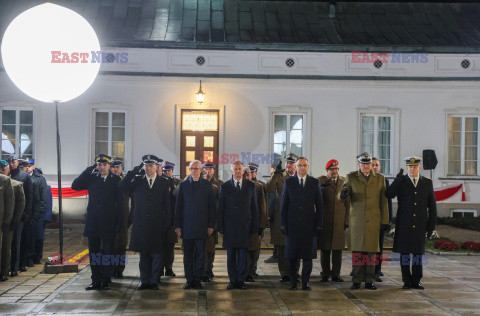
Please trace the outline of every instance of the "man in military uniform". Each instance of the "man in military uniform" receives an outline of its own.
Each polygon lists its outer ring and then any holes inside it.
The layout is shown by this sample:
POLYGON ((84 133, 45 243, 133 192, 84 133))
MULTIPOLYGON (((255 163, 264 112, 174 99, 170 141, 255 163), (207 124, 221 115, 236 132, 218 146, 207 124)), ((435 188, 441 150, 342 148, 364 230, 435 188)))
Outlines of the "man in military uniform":
MULTIPOLYGON (((208 282, 212 278, 214 277, 213 270, 213 265, 215 257, 215 247, 218 243, 218 230, 216 224, 213 234, 208 237, 205 244, 205 275, 203 279, 204 282, 208 282)), ((223 182, 215 177, 215 166, 211 161, 207 161, 202 164, 203 172, 203 178, 211 182, 213 186, 215 197, 216 204, 215 213, 215 219, 217 218, 218 212, 218 205, 219 193, 220 187, 223 182)))
MULTIPOLYGON (((22 272, 26 271, 28 252, 29 247, 28 242, 34 227, 35 227, 35 221, 32 217, 33 193, 33 186, 31 177, 29 176, 27 172, 21 170, 19 166, 20 162, 15 155, 11 155, 8 159, 10 170, 10 175, 12 179, 22 182, 26 201, 26 204, 20 221, 15 229, 12 243, 18 244, 18 247, 12 247, 13 250, 20 249, 20 253, 11 253, 19 263, 19 270, 22 272)), ((12 271, 12 276, 18 275, 18 271, 12 271)))
MULTIPOLYGON (((115 235, 114 246, 114 255, 121 257, 126 258, 126 249, 128 242, 128 230, 131 225, 133 220, 134 204, 133 194, 125 191, 121 194, 123 194, 124 209, 122 221, 122 225, 120 231, 115 235)), ((111 164, 111 172, 116 175, 123 179, 123 160, 117 158, 113 158, 111 164)), ((123 278, 123 273, 125 269, 126 261, 119 261, 114 267, 113 276, 119 278, 123 278)))
POLYGON ((372 169, 372 156, 368 153, 363 153, 357 156, 359 170, 348 174, 338 198, 344 201, 350 196, 350 228, 351 240, 352 262, 354 274, 352 278, 353 284, 351 289, 356 289, 360 288, 361 282, 365 282, 365 289, 376 290, 374 283, 375 264, 377 257, 376 253, 379 252, 379 234, 381 225, 388 225, 389 221, 388 214, 388 204, 386 194, 386 188, 384 176, 376 173, 372 169))
POLYGON ((257 263, 259 258, 261 243, 261 238, 264 230, 267 226, 268 221, 267 214, 266 205, 266 201, 264 193, 264 187, 260 183, 253 180, 253 174, 258 169, 256 169, 258 165, 254 165, 250 164, 245 167, 245 171, 244 176, 245 180, 251 181, 255 183, 255 188, 257 197, 259 224, 259 228, 256 232, 251 235, 251 246, 248 250, 247 257, 247 272, 245 280, 247 282, 254 282, 254 276, 256 275, 257 263))
MULTIPOLYGON (((0 281, 6 281, 8 273, 8 265, 10 258, 11 235, 13 231, 11 224, 14 218, 15 204, 15 197, 12 185, 12 180, 2 172, 0 175, 0 242, 0 254, 1 270, 0 281)), ((2 160, 0 164, 2 168, 8 165, 6 161, 2 160)))
POLYGON ((297 157, 295 154, 290 154, 286 156, 285 167, 285 171, 282 170, 279 163, 274 173, 266 185, 266 190, 268 202, 268 208, 270 227, 270 231, 271 237, 270 244, 274 245, 277 252, 278 262, 278 266, 281 277, 280 282, 290 282, 287 263, 284 257, 285 245, 285 238, 280 229, 281 220, 280 213, 280 209, 281 193, 283 189, 284 181, 288 178, 294 176, 296 172, 295 162, 297 157))
POLYGON ((126 175, 120 182, 120 188, 133 194, 135 202, 135 210, 133 216, 132 232, 129 247, 130 251, 140 252, 140 260, 139 264, 141 284, 137 290, 143 290, 147 289, 158 290, 158 283, 160 276, 160 272, 162 265, 162 258, 164 249, 164 239, 168 230, 171 226, 170 212, 171 202, 169 183, 165 178, 158 176, 157 171, 162 160, 153 155, 143 155, 141 164, 130 171, 126 175), (145 169, 145 173, 140 173, 141 169, 145 169))
POLYGON ((169 183, 171 203, 171 228, 167 232, 165 239, 164 250, 164 258, 162 261, 163 266, 160 274, 167 276, 174 277, 176 276, 172 269, 174 260, 174 251, 175 245, 178 241, 178 237, 175 231, 173 226, 175 207, 176 196, 174 194, 176 188, 181 180, 173 177, 173 175, 175 164, 167 161, 165 161, 162 166, 162 175, 169 183))
MULTIPOLYGON (((383 274, 381 270, 383 259, 383 252, 384 238, 385 234, 390 230, 391 226, 389 225, 385 225, 381 227, 379 238, 379 244, 380 252, 377 253, 378 257, 378 261, 375 267, 375 282, 381 282, 383 281, 381 277, 383 274)), ((376 157, 372 157, 372 170, 376 173, 380 173, 381 165, 379 161, 376 157)), ((391 221, 393 216, 392 211, 392 199, 388 198, 389 221, 391 221)), ((389 187, 389 181, 386 177, 385 179, 387 191, 389 187)))
POLYGON ((92 290, 108 290, 113 272, 114 237, 121 230, 124 213, 124 202, 123 195, 118 186, 121 179, 110 171, 111 157, 101 154, 95 160, 95 164, 85 169, 72 183, 72 189, 77 191, 88 190, 89 202, 88 200, 87 212, 84 231, 83 235, 88 237, 88 244, 90 261, 92 276, 92 282, 86 289, 87 291, 92 290))
POLYGON ((321 274, 321 281, 326 282, 330 279, 335 282, 344 282, 340 277, 340 273, 342 260, 342 251, 345 247, 345 231, 348 227, 349 223, 349 216, 348 212, 350 205, 348 197, 345 201, 340 201, 336 198, 344 183, 344 178, 339 176, 339 164, 337 160, 333 159, 326 163, 327 176, 323 176, 319 177, 321 185, 324 204, 323 223, 323 230, 317 236, 317 246, 320 251, 322 271, 321 274), (330 258, 333 264, 330 267, 330 258))
POLYGON ((430 238, 435 227, 437 213, 435 197, 432 180, 419 175, 421 158, 413 156, 405 158, 408 174, 403 176, 403 169, 400 170, 395 179, 387 190, 387 194, 389 198, 397 197, 398 201, 398 208, 396 218, 393 251, 401 254, 400 259, 402 277, 404 284, 402 289, 424 289, 420 282, 423 275, 423 267, 422 256, 425 252, 425 237, 430 238), (412 265, 410 269, 410 262, 412 265))

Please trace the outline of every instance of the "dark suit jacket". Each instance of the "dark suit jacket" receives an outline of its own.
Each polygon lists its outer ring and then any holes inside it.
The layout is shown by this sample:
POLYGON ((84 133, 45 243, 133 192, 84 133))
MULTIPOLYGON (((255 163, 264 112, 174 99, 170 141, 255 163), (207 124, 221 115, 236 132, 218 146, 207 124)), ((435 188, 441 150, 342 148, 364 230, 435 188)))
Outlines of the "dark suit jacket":
POLYGON ((401 253, 425 254, 425 237, 427 231, 433 231, 435 228, 436 216, 437 212, 432 180, 424 177, 420 176, 416 188, 413 184, 408 175, 404 175, 399 179, 395 179, 391 185, 387 188, 387 196, 390 198, 398 197, 398 208, 396 216, 395 234, 394 239, 393 251, 401 253))
POLYGON ((286 232, 285 257, 292 259, 296 258, 305 259, 313 259, 317 257, 317 244, 316 239, 317 231, 323 228, 323 204, 322 193, 319 180, 307 175, 303 189, 299 183, 299 178, 295 176, 286 179, 283 189, 280 213, 281 213, 281 225, 285 228, 286 232))
POLYGON ((110 172, 104 181, 99 173, 93 173, 88 168, 78 177, 72 182, 72 189, 77 191, 84 190, 88 190, 89 198, 87 209, 86 219, 84 231, 84 236, 91 238, 114 239, 116 230, 121 226, 121 220, 123 216, 124 209, 123 202, 123 196, 121 190, 117 187, 120 181, 120 177, 110 172))
POLYGON ((120 186, 123 190, 131 192, 135 201, 135 208, 133 216, 132 231, 129 249, 136 252, 153 253, 160 253, 163 249, 163 241, 170 222, 169 218, 170 212, 170 204, 169 185, 167 180, 162 177, 157 175, 151 189, 149 185, 145 174, 135 175, 133 171, 129 171, 121 181, 120 186))
POLYGON ((223 248, 251 248, 251 234, 258 231, 259 223, 258 208, 255 185, 253 182, 243 179, 240 191, 236 192, 233 178, 220 186, 219 199, 218 221, 217 222, 219 232, 223 235, 223 248))
POLYGON ((211 182, 202 178, 199 179, 195 185, 191 176, 180 182, 175 207, 175 219, 174 224, 175 228, 182 228, 182 239, 207 239, 208 234, 206 229, 215 227, 215 199, 213 187, 211 182), (194 191, 194 185, 198 186, 194 191))

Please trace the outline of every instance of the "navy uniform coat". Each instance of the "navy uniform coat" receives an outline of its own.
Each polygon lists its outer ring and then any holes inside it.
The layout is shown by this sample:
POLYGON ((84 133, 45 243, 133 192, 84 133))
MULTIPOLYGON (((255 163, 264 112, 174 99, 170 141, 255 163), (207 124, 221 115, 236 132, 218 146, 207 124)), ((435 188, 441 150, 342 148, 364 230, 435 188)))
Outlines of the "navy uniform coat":
POLYGON ((323 204, 322 193, 319 180, 307 175, 303 189, 300 185, 298 176, 294 176, 286 179, 283 188, 280 212, 281 216, 281 225, 286 229, 285 258, 292 259, 304 259, 308 260, 317 258, 317 232, 323 228, 323 204))
POLYGON ((121 191, 118 186, 120 181, 120 177, 110 172, 104 181, 99 173, 92 173, 92 169, 89 167, 73 181, 71 188, 78 191, 88 190, 89 198, 84 231, 83 235, 90 238, 114 239, 116 230, 120 228, 124 210, 123 203, 123 196, 121 191))
POLYGON ((18 168, 11 171, 11 178, 18 181, 22 182, 25 196, 26 203, 22 217, 22 223, 26 223, 30 221, 32 217, 33 192, 33 184, 32 180, 30 176, 27 172, 22 171, 18 168))
POLYGON ((135 202, 135 208, 133 216, 132 232, 129 247, 131 251, 146 253, 159 253, 163 251, 163 244, 166 233, 170 225, 170 202, 169 182, 164 178, 157 175, 151 189, 145 174, 135 175, 135 171, 129 171, 120 183, 120 188, 133 194, 133 198, 135 202))
POLYGON ((393 249, 394 252, 402 253, 425 254, 425 242, 426 232, 435 230, 435 225, 437 212, 432 180, 424 177, 420 175, 416 188, 408 175, 404 175, 399 179, 395 179, 391 185, 387 188, 387 196, 390 198, 398 197, 398 208, 396 216, 395 231, 393 249))
POLYGON ((215 222, 215 199, 213 187, 211 182, 202 178, 197 181, 198 189, 194 191, 194 182, 191 176, 179 183, 175 209, 175 219, 174 223, 175 228, 181 228, 182 235, 182 239, 207 239, 208 234, 207 231, 208 228, 214 228, 215 222))
POLYGON ((258 232, 259 221, 255 183, 243 179, 240 191, 236 194, 233 177, 232 179, 220 185, 218 218, 217 222, 218 230, 223 236, 223 247, 228 249, 235 248, 251 248, 251 234, 258 232))

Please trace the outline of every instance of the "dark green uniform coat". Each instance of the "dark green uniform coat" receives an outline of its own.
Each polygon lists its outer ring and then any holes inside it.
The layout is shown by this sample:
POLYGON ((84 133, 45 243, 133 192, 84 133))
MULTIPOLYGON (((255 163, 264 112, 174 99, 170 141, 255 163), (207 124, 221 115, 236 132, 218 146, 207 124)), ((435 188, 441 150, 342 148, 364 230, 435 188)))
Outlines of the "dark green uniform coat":
POLYGON ((282 233, 280 229, 281 222, 280 209, 281 196, 285 179, 291 177, 285 172, 281 173, 274 173, 268 182, 267 181, 266 187, 268 210, 270 221, 270 231, 271 237, 270 244, 280 246, 285 246, 285 237, 282 233))

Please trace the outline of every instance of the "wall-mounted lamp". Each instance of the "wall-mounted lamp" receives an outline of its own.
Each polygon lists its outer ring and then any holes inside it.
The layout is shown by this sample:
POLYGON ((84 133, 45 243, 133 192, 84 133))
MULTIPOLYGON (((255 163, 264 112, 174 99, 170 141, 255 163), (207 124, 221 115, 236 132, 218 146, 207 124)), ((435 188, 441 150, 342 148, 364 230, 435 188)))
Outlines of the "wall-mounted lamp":
POLYGON ((202 82, 200 79, 200 87, 197 93, 196 94, 197 102, 201 104, 204 102, 205 94, 202 90, 202 82))

